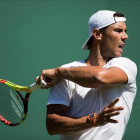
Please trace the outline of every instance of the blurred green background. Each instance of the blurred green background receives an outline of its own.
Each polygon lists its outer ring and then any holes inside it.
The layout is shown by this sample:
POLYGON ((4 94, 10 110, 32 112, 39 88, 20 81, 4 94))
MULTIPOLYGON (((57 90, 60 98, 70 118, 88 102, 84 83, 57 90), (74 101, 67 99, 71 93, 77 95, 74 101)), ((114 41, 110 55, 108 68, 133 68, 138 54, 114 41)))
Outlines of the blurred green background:
MULTIPOLYGON (((140 0, 117 0, 119 1, 111 0, 39 0, 18 0, 14 1, 0 0, 0 58, 1 62, 0 71, 0 78, 8 80, 20 85, 29 85, 34 82, 36 76, 39 75, 42 69, 52 68, 57 67, 72 61, 84 59, 88 56, 88 51, 80 49, 88 36, 88 20, 91 15, 99 10, 112 10, 124 13, 127 19, 127 32, 129 37, 124 48, 123 56, 131 59, 137 64, 138 68, 140 67, 139 56, 140 46, 139 48, 140 20, 139 16, 140 14, 140 0)), ((1 123, 0 124, 0 140, 12 140, 10 139, 19 140, 58 140, 60 136, 51 136, 47 133, 45 125, 46 107, 46 103, 49 90, 38 90, 32 94, 30 99, 28 116, 25 122, 19 126, 15 127, 8 127, 1 123)), ((129 122, 123 140, 140 140, 140 121, 139 123, 140 108, 139 101, 140 103, 139 86, 138 90, 129 122)), ((140 81, 139 77, 137 75, 137 86, 140 81)))

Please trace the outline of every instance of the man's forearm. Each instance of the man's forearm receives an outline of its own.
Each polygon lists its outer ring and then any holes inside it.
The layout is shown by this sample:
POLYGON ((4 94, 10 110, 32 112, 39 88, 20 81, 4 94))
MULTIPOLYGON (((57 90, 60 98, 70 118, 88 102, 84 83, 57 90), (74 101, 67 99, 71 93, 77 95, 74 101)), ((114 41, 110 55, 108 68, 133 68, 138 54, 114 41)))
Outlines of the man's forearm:
POLYGON ((103 84, 101 80, 100 73, 105 69, 101 67, 95 67, 97 66, 91 67, 92 66, 88 67, 88 66, 86 67, 77 67, 63 68, 59 67, 61 68, 56 68, 55 71, 56 76, 60 79, 66 79, 74 82, 82 86, 87 87, 97 87, 103 84))
POLYGON ((119 101, 119 98, 117 98, 114 100, 108 105, 98 114, 94 113, 95 114, 96 114, 94 118, 94 126, 92 120, 90 120, 93 116, 90 114, 92 117, 91 116, 89 120, 87 116, 86 116, 78 118, 70 117, 71 116, 67 116, 63 115, 67 112, 64 112, 69 108, 67 107, 62 105, 52 105, 48 106, 47 120, 46 124, 48 132, 50 135, 61 134, 68 135, 83 131, 84 130, 91 129, 89 128, 95 127, 102 126, 108 123, 118 123, 118 120, 115 120, 110 117, 116 116, 120 114, 120 111, 124 109, 122 106, 117 106, 116 108, 115 104, 119 101), (57 108, 55 107, 57 106, 57 108), (63 107, 63 111, 62 109, 63 107))
POLYGON ((44 80, 48 82, 44 88, 49 88, 55 85, 62 79, 66 79, 78 84, 84 87, 95 88, 99 87, 103 85, 118 85, 127 83, 128 79, 127 75, 126 74, 122 69, 118 67, 114 67, 108 68, 107 69, 99 66, 84 66, 82 67, 73 67, 67 68, 61 67, 59 68, 42 70, 39 80, 36 80, 36 83, 39 84, 40 84, 40 81, 44 80), (51 79, 49 81, 49 83, 47 79, 51 79))
POLYGON ((78 119, 74 118, 68 117, 56 115, 57 114, 51 114, 51 116, 48 115, 47 120, 47 129, 49 134, 54 135, 58 134, 67 135, 73 134, 81 131, 87 129, 91 128, 91 124, 88 122, 87 121, 87 117, 85 116, 86 117, 76 118, 78 119))

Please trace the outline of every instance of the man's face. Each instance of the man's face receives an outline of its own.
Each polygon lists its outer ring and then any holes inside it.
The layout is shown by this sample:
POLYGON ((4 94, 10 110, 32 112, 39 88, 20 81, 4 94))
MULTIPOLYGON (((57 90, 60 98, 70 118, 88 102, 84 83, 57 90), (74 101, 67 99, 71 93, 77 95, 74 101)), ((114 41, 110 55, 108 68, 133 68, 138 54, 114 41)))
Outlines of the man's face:
POLYGON ((105 59, 109 59, 111 57, 119 57, 121 56, 123 52, 123 48, 125 44, 125 40, 128 39, 128 35, 126 33, 126 26, 124 22, 118 22, 116 23, 111 25, 107 27, 105 31, 102 35, 101 44, 101 54, 105 59))

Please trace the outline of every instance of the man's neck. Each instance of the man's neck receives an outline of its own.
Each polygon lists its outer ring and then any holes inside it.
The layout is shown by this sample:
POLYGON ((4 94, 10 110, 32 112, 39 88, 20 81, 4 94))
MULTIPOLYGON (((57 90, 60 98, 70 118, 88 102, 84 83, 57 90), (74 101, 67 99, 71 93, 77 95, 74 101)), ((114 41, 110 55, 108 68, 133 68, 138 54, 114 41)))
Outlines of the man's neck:
POLYGON ((105 62, 102 58, 96 58, 98 57, 91 59, 93 58, 89 58, 89 56, 85 61, 86 65, 89 66, 104 66, 106 64, 106 60, 105 62))
POLYGON ((90 48, 90 52, 88 57, 85 61, 85 63, 89 66, 104 66, 107 62, 108 61, 104 59, 100 52, 100 47, 97 45, 95 48, 93 45, 91 50, 90 48))

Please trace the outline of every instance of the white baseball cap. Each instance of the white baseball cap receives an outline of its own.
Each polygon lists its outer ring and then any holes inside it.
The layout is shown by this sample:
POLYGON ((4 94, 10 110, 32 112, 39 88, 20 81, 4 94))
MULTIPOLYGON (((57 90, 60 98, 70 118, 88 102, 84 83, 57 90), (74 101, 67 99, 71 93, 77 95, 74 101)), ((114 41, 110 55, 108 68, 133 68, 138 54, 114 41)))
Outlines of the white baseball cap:
POLYGON ((124 17, 116 17, 112 16, 115 15, 113 14, 117 12, 114 11, 104 10, 100 10, 102 11, 99 11, 94 14, 90 17, 88 25, 89 27, 89 37, 84 44, 82 48, 83 49, 89 50, 88 49, 87 43, 92 36, 92 33, 95 28, 98 29, 100 29, 110 25, 117 22, 125 22, 126 20, 126 18, 124 17))

